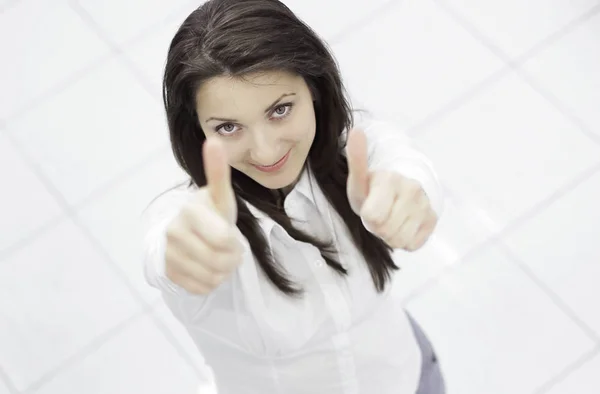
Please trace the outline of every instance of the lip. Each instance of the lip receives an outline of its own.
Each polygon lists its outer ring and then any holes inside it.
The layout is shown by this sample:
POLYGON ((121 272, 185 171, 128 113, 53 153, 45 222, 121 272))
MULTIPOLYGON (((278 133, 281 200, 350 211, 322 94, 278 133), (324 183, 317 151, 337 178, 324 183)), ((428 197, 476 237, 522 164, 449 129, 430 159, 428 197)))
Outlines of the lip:
POLYGON ((291 149, 287 152, 285 156, 280 159, 279 161, 274 164, 269 166, 266 166, 252 165, 260 171, 270 173, 275 172, 281 169, 286 163, 290 155, 291 149))

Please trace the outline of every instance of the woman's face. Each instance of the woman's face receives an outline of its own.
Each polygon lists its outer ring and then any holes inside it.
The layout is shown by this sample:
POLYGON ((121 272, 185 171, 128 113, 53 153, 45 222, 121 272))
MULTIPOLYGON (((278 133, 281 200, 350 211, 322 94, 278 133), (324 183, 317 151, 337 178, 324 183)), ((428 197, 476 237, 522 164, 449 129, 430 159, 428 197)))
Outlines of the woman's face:
POLYGON ((243 79, 224 76, 214 77, 203 84, 196 93, 197 112, 201 128, 207 138, 218 138, 222 141, 228 156, 228 162, 232 167, 245 174, 266 188, 273 189, 285 188, 294 185, 303 168, 315 135, 316 123, 312 96, 303 78, 287 72, 266 72, 247 76, 243 79))

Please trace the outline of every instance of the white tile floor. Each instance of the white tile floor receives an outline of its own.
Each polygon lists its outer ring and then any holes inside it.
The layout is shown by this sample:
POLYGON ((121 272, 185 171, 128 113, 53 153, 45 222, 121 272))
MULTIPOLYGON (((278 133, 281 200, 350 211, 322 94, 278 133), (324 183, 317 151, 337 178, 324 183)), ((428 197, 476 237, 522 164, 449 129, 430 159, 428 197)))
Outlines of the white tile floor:
MULTIPOLYGON (((600 209, 600 0, 407 0, 347 1, 288 0, 288 4, 333 45, 354 101, 406 129, 437 165, 449 195, 446 213, 432 242, 416 254, 397 252, 405 268, 395 284, 410 310, 428 331, 442 360, 450 394, 600 394, 600 209)), ((0 178, 4 187, 0 203, 0 394, 31 393, 54 394, 193 393, 200 377, 198 354, 155 292, 143 281, 139 259, 139 214, 149 200, 183 177, 170 155, 159 94, 161 71, 168 43, 179 21, 202 0, 89 0, 0 0, 0 43, 4 61, 0 62, 0 178)))

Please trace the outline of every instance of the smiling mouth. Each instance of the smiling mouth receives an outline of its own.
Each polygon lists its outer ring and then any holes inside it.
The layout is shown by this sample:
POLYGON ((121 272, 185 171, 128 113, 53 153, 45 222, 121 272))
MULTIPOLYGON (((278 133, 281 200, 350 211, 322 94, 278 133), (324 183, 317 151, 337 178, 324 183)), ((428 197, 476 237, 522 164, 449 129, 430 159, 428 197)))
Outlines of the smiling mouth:
POLYGON ((271 165, 258 165, 258 164, 255 166, 266 168, 273 167, 280 163, 280 162, 284 160, 287 155, 287 154, 283 156, 280 160, 275 163, 271 165))
POLYGON ((282 167, 285 163, 290 155, 291 149, 282 157, 282 158, 275 163, 270 165, 265 166, 261 165, 253 164, 253 166, 260 170, 269 172, 270 171, 275 171, 282 167))

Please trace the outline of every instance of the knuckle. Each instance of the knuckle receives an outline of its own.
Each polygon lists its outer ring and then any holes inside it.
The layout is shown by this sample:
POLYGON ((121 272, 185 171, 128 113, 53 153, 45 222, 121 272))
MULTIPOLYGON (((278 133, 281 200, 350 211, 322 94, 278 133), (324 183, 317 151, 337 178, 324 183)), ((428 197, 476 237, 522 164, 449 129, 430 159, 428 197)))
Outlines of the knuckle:
POLYGON ((203 278, 192 277, 186 275, 182 275, 172 282, 174 283, 186 291, 190 293, 195 294, 205 295, 211 292, 214 289, 206 284, 203 278))
POLYGON ((172 241, 180 238, 182 234, 181 227, 176 221, 175 221, 170 224, 169 225, 166 230, 166 234, 167 240, 171 240, 172 241))
POLYGON ((204 286, 196 285, 191 289, 187 290, 191 293, 199 295, 207 295, 213 290, 204 286))
POLYGON ((424 236, 417 240, 414 245, 415 248, 418 249, 422 248, 427 243, 428 237, 424 236))
POLYGON ((393 171, 386 171, 382 173, 381 180, 386 183, 390 183, 399 178, 399 176, 393 171))
POLYGON ((179 272, 176 267, 175 267, 171 264, 167 264, 165 268, 165 274, 168 279, 172 282, 180 286, 184 287, 186 282, 186 277, 179 272))
POLYGON ((177 268, 180 264, 179 258, 177 253, 174 251, 172 247, 167 247, 167 249, 165 253, 165 269, 169 272, 173 272, 177 270, 177 268))
POLYGON ((395 234, 393 233, 393 229, 390 228, 390 227, 386 227, 378 230, 378 231, 381 235, 383 239, 393 239, 395 234))
POLYGON ((217 243, 224 246, 228 245, 233 241, 230 232, 229 232, 225 229, 224 229, 220 226, 215 226, 214 230, 214 238, 217 243))
POLYGON ((396 232, 395 234, 391 235, 389 239, 388 244, 394 248, 397 248, 406 250, 407 244, 406 238, 405 238, 401 232, 396 232))
POLYGON ((410 179, 406 179, 405 182, 405 186, 404 186, 407 193, 414 196, 419 195, 421 191, 422 191, 421 186, 416 180, 410 179))
POLYGON ((185 203, 181 209, 180 214, 183 218, 188 219, 192 218, 196 216, 196 212, 195 208, 193 204, 187 203, 186 205, 185 203))
POLYGON ((412 251, 411 248, 410 242, 406 242, 408 241, 406 239, 401 237, 397 237, 395 241, 396 245, 396 247, 407 251, 412 251))
POLYGON ((186 286, 182 286, 184 289, 190 293, 200 295, 205 295, 209 294, 212 290, 212 289, 204 285, 197 282, 189 282, 186 286))
POLYGON ((223 275, 221 274, 211 273, 213 274, 208 275, 206 279, 206 283, 211 289, 215 289, 217 287, 222 283, 223 279, 223 275))
POLYGON ((416 237, 415 239, 411 240, 412 241, 407 244, 407 250, 408 250, 412 252, 419 250, 424 244, 426 239, 423 237, 416 237))
POLYGON ((401 240, 397 238, 395 239, 390 240, 392 241, 388 241, 388 243, 391 247, 396 248, 404 248, 404 242, 401 240))
POLYGON ((206 248, 203 254, 200 259, 204 265, 211 265, 211 263, 217 263, 219 259, 219 253, 216 252, 210 248, 206 248))
POLYGON ((404 247, 404 249, 410 252, 415 252, 418 248, 414 245, 409 244, 404 247))
POLYGON ((225 271, 229 271, 232 264, 232 255, 230 254, 222 254, 220 253, 215 256, 214 261, 216 263, 217 271, 223 272, 225 271))

